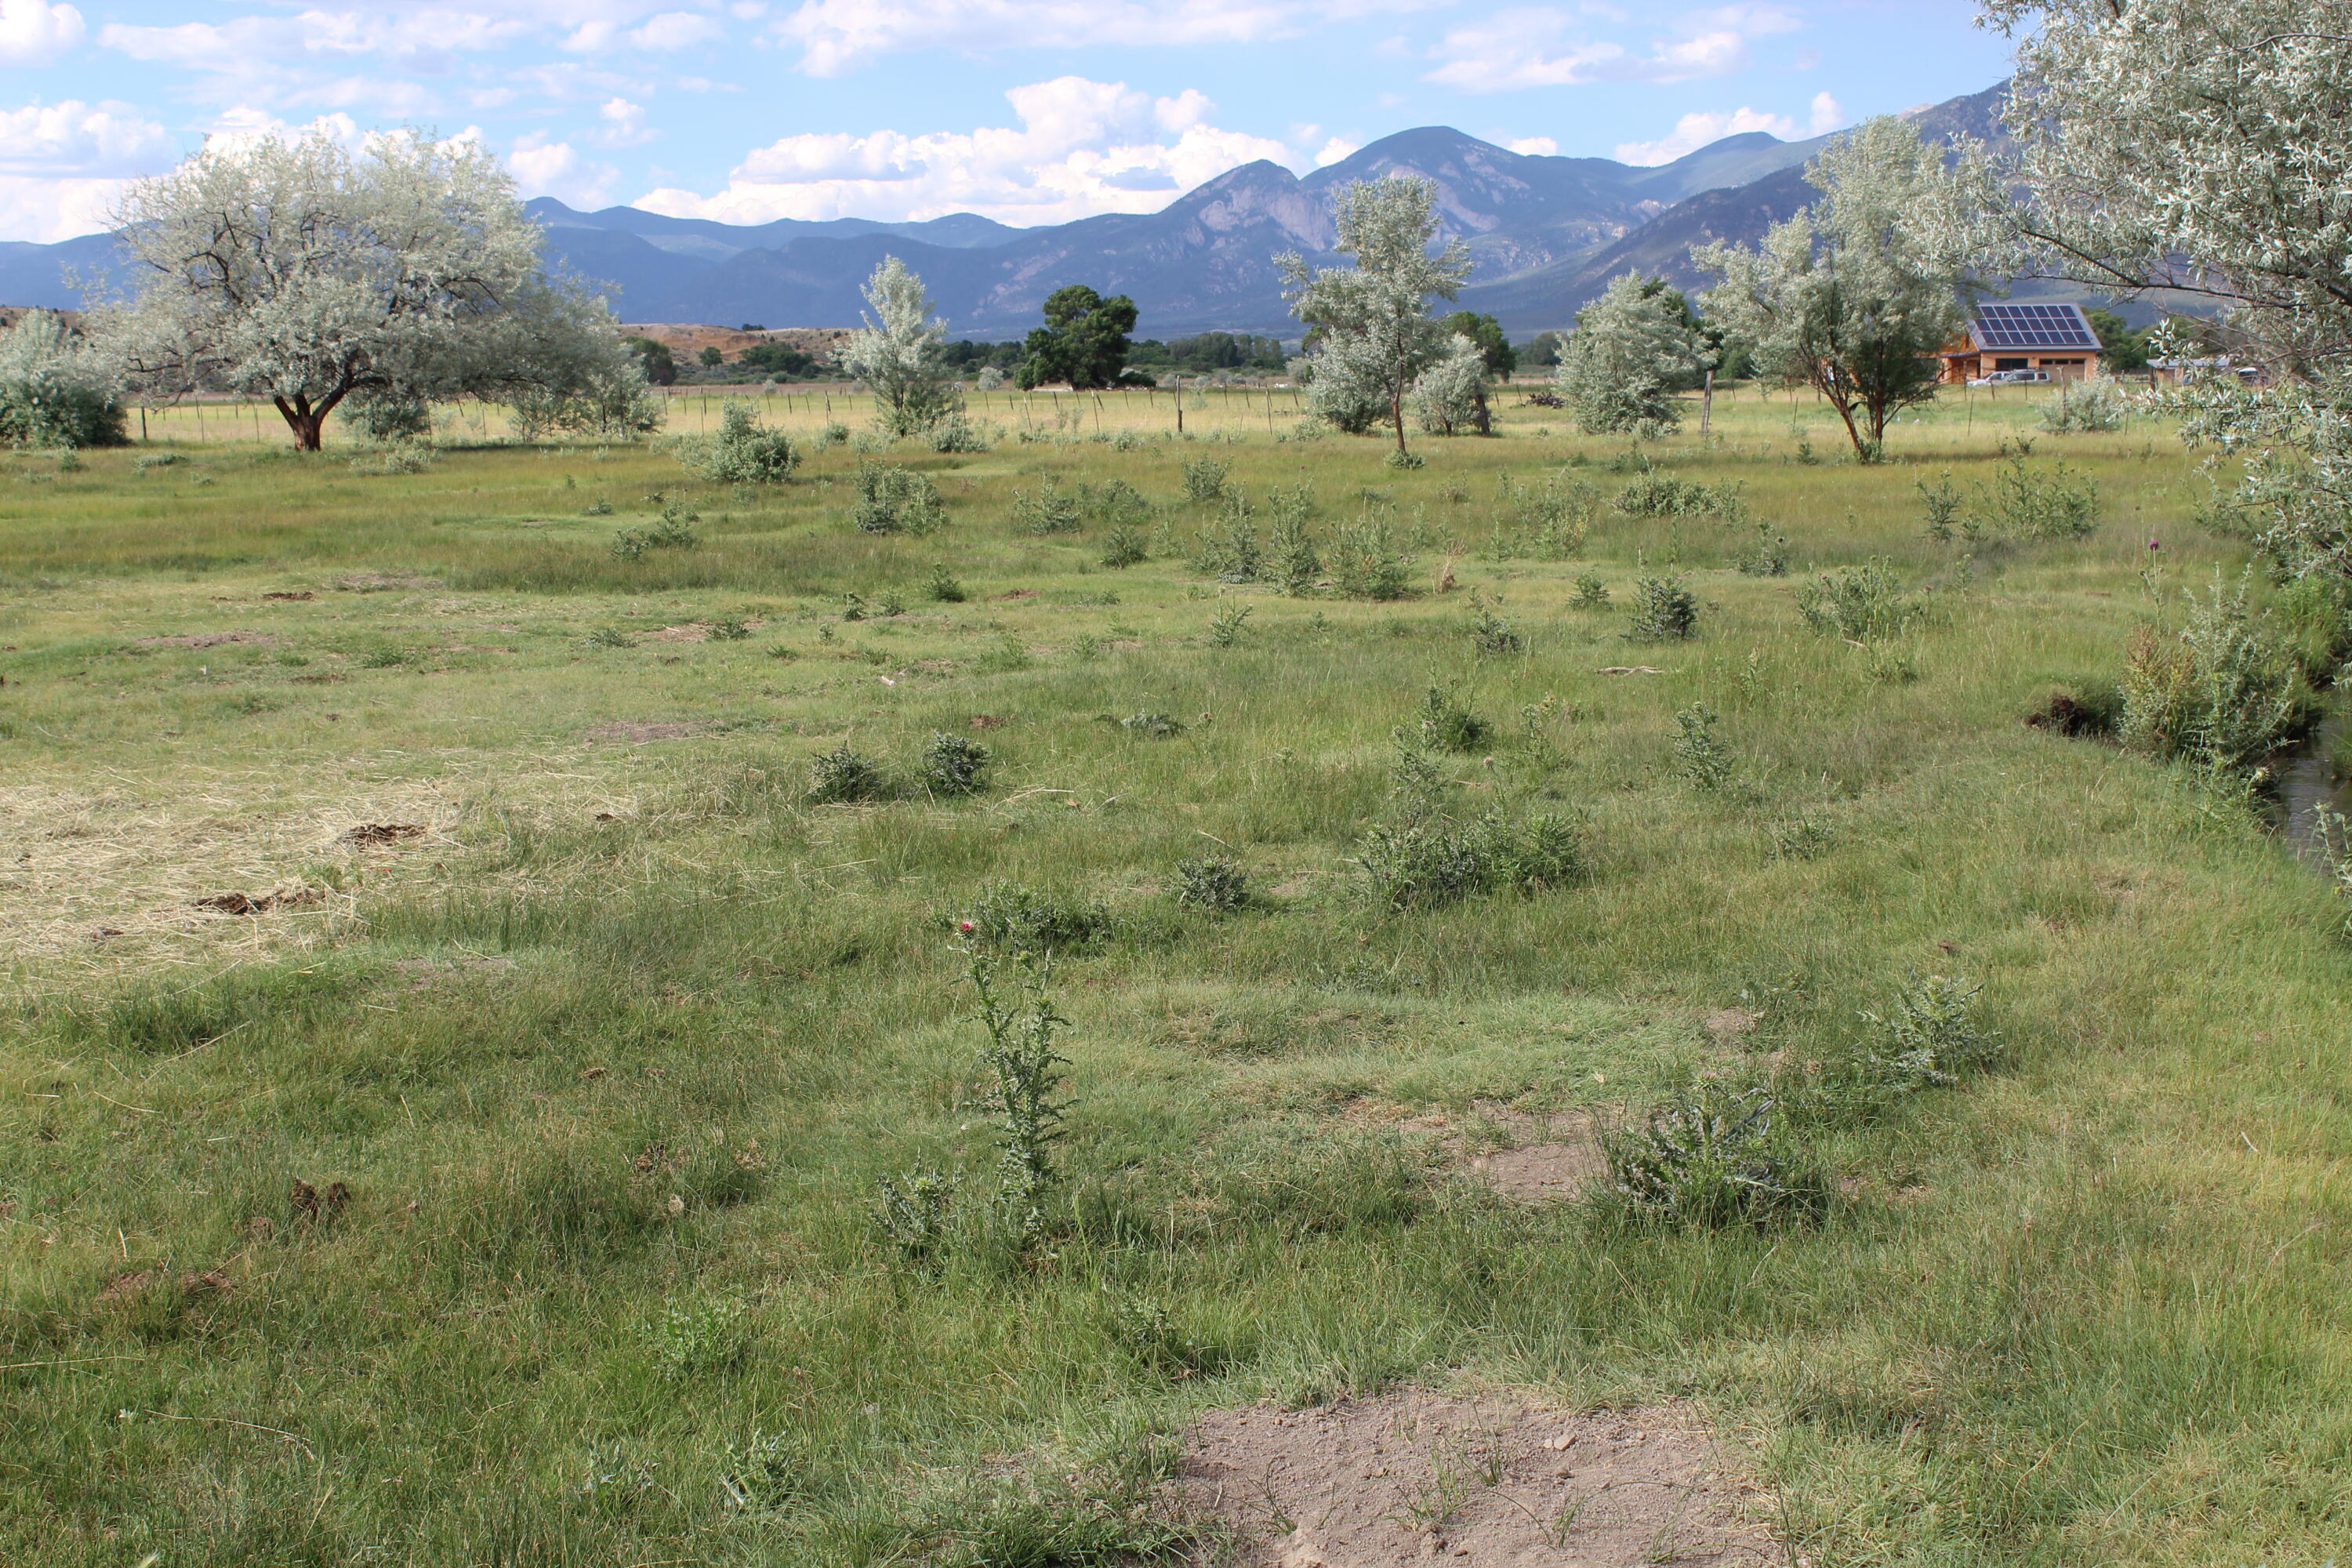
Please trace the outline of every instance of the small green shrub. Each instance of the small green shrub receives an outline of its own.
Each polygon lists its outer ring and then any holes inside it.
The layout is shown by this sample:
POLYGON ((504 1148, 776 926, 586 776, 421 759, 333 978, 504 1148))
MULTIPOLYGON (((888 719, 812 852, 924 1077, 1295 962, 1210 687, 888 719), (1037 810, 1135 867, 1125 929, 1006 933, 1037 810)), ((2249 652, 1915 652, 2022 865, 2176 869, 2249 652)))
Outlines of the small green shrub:
POLYGON ((1112 528, 1107 535, 1100 563, 1108 568, 1121 569, 1148 561, 1150 554, 1145 533, 1139 528, 1122 524, 1112 528))
POLYGON ((1071 1102, 1056 1096, 1071 1060, 1058 1051, 1056 1036, 1069 1022, 1057 1012, 1045 987, 1050 970, 1024 952, 1017 964, 1025 1001, 1018 1005, 1002 994, 998 968, 982 954, 972 954, 969 974, 980 1004, 979 1016, 987 1037, 980 1056, 992 1076, 991 1100, 997 1125, 1000 1180, 995 1196, 1000 1237, 1014 1253, 1025 1253, 1043 1238, 1049 1226, 1043 1206, 1064 1178, 1052 1155, 1071 1102))
POLYGON ((1042 477, 1035 490, 1017 489, 1013 491, 1012 521, 1016 527, 1031 534, 1050 535, 1079 531, 1082 524, 1082 506, 1078 498, 1060 491, 1058 476, 1049 472, 1042 477))
POLYGON ((1575 608, 1589 610, 1600 610, 1609 607, 1611 601, 1609 590, 1604 581, 1596 574, 1587 573, 1579 574, 1574 583, 1576 592, 1571 603, 1575 608))
POLYGON ((1176 867, 1178 880, 1175 900, 1179 907, 1215 913, 1228 912, 1241 909, 1248 901, 1247 875, 1231 856, 1213 854, 1181 859, 1176 867))
POLYGON ((991 757, 987 749, 967 738, 935 730, 924 750, 919 773, 922 787, 936 795, 967 795, 982 788, 982 775, 991 757))
POLYGON ((990 441, 982 428, 961 415, 954 415, 936 424, 926 433, 925 439, 933 451, 944 454, 969 454, 984 453, 990 449, 990 441))
POLYGON ((1208 502, 1222 499, 1229 468, 1225 462, 1213 458, 1203 458, 1185 461, 1182 466, 1183 488, 1187 498, 1197 502, 1208 502))
POLYGON ((1247 605, 1228 605, 1213 615, 1207 639, 1212 646, 1223 648, 1234 647, 1240 639, 1244 624, 1255 609, 1247 605))
POLYGON ((1678 574, 1641 580, 1637 585, 1638 605, 1627 636, 1632 640, 1647 642, 1689 638, 1695 632, 1699 606, 1685 581, 1678 574))
POLYGON ((967 592, 961 584, 947 568, 943 563, 934 563, 926 582, 925 594, 929 600, 941 603, 961 603, 967 600, 967 592))
POLYGON ((904 533, 920 538, 937 531, 947 521, 940 494, 929 476, 897 464, 860 460, 856 476, 856 502, 854 519, 860 531, 879 534, 904 533))
POLYGON ((1119 721, 1120 728, 1130 735, 1150 739, 1167 739, 1181 736, 1187 728, 1181 721, 1166 713, 1146 710, 1130 715, 1119 721))
POLYGON ((1799 592, 1796 605, 1807 626, 1818 635, 1840 637, 1859 643, 1896 637, 1926 615, 1927 606, 1923 599, 1907 593, 1885 559, 1874 557, 1861 565, 1843 567, 1833 574, 1823 574, 1799 592))
POLYGON ((1432 686, 1425 694, 1416 723, 1418 741, 1423 748, 1465 753, 1481 751, 1493 742, 1493 725, 1456 700, 1449 688, 1432 686))
POLYGON ((1997 472, 1990 485, 1979 489, 1980 506, 1990 529, 2011 537, 2033 540, 2069 540, 2085 537, 2098 526, 2098 495, 2094 479, 2061 461, 2048 470, 2029 469, 2024 451, 2019 451, 1997 472))
POLYGON ((1962 522, 1963 499, 1953 483, 1951 469, 1943 469, 1937 486, 1931 489, 1923 479, 1916 485, 1922 498, 1925 531, 1927 537, 1939 542, 1948 542, 1954 538, 1957 531, 1967 525, 1971 538, 1977 530, 1962 522))
POLYGON ((786 481, 802 458, 787 433, 765 428, 751 405, 730 400, 723 407, 720 429, 713 435, 679 437, 673 453, 685 469, 711 483, 780 484, 786 481))
POLYGON ((741 617, 723 616, 712 623, 708 633, 709 639, 719 641, 749 640, 753 635, 751 626, 741 617))
POLYGON ((1702 702, 1679 710, 1674 715, 1677 731, 1675 748, 1677 771, 1687 780, 1701 789, 1715 790, 1729 781, 1733 769, 1731 754, 1714 731, 1719 717, 1702 702))
POLYGON ((2077 386, 2063 385, 2057 399, 2043 403, 2039 413, 2039 427, 2047 434, 2105 433, 2122 430, 2131 405, 2126 395, 2111 384, 2097 383, 2077 386))
POLYGON ((1394 547, 1386 520, 1370 514, 1338 530, 1329 555, 1335 585, 1347 597, 1383 602, 1404 597, 1410 582, 1410 560, 1394 547))
POLYGON ((878 767, 845 743, 812 759, 810 798, 819 804, 871 800, 884 793, 885 778, 878 767))

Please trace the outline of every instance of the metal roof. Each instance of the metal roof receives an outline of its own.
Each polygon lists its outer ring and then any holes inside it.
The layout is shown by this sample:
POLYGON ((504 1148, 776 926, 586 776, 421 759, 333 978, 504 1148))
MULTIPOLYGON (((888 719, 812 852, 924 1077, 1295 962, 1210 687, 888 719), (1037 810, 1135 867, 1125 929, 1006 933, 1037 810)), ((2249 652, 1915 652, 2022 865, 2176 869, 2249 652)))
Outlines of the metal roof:
POLYGON ((1970 331, 1979 348, 1990 350, 2047 349, 2098 351, 2099 342, 2079 306, 2071 303, 1984 304, 1976 308, 1970 331))

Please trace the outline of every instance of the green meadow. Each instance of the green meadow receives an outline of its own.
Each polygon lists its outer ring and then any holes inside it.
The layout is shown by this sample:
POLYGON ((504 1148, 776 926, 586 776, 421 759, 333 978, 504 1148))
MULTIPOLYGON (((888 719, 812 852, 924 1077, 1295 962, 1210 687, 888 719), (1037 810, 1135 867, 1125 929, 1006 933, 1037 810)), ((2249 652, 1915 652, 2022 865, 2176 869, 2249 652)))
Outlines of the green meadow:
MULTIPOLYGON (((1213 1561, 1236 1549, 1159 1485, 1200 1411, 1409 1387, 1523 1391, 1567 1409, 1685 1401, 1718 1432, 1792 1560, 1811 1564, 2329 1564, 2352 1543, 2352 1142, 2344 904, 2255 808, 2104 738, 2025 723, 2058 692, 2106 712, 2130 640, 2246 560, 2195 522, 2206 481, 2168 426, 2050 437, 2024 393, 1955 395, 1890 432, 1890 462, 1857 467, 1826 407, 1743 386, 1639 454, 1505 392, 1497 438, 1421 439, 1403 470, 1371 439, 1298 440, 1286 393, 1204 393, 1176 439, 1170 396, 988 398, 989 451, 814 449, 789 484, 751 489, 691 480, 662 444, 520 446, 467 415, 417 472, 345 442, 306 459, 248 407, 151 414, 145 446, 0 461, 0 1561, 22 1564, 989 1564, 1213 1561), (1654 1109, 1690 1096, 1770 1107, 1769 1204, 1665 1214, 1598 1175, 1582 1195, 1525 1202, 1472 1169, 1539 1117, 1622 1152, 1654 1109), (1035 1215, 1009 1217, 974 955, 1016 1009, 1038 978, 1061 1018, 1035 1215), (1975 989, 1968 1070, 1888 1079, 1904 999, 1975 989), (946 521, 920 536, 857 528, 861 460, 928 475, 946 521), (2091 486, 2096 526, 2074 538, 1998 525, 2003 487, 2091 486), (1679 580, 1690 636, 1629 636, 1679 580), (1962 523, 1932 538, 1924 492, 1949 485, 1962 523), (986 752, 968 793, 939 767, 986 752)), ((798 391, 759 400, 769 421, 805 435, 865 417, 852 398, 798 391)), ((698 396, 674 405, 673 431, 716 425, 698 396)))

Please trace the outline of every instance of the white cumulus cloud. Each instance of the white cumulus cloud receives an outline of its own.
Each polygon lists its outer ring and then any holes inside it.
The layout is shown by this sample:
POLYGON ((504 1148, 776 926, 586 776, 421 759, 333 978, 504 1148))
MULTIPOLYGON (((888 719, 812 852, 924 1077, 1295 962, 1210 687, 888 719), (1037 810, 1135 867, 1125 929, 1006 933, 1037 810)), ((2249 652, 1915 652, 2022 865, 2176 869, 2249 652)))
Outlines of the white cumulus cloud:
POLYGON ((115 102, 93 105, 69 100, 54 104, 36 104, 0 111, 0 173, 16 175, 131 175, 159 172, 175 161, 177 143, 161 124, 142 118, 131 106, 115 102))
POLYGON ((777 36, 801 50, 801 67, 811 75, 835 76, 884 54, 927 48, 985 49, 998 47, 1239 44, 1261 41, 1294 31, 1310 8, 1285 0, 805 0, 776 24, 777 36))
POLYGON ((750 153, 716 194, 661 187, 634 204, 655 212, 749 225, 782 217, 920 219, 971 210, 1018 226, 1055 223, 1107 212, 1157 210, 1173 191, 1190 188, 1242 163, 1260 159, 1287 162, 1295 155, 1282 142, 1214 127, 1211 101, 1196 91, 1158 98, 1118 84, 1067 76, 1007 91, 1020 126, 910 135, 886 129, 864 134, 811 133, 785 137, 750 153))
POLYGON ((1785 141, 1798 137, 1797 123, 1790 117, 1744 107, 1728 112, 1694 112, 1681 117, 1672 133, 1654 142, 1621 143, 1614 150, 1619 161, 1640 167, 1664 164, 1730 135, 1763 132, 1785 141))
POLYGON ((1525 155, 1556 156, 1559 150, 1556 139, 1549 137, 1532 137, 1515 140, 1507 143, 1509 151, 1525 155))
POLYGON ((613 165, 593 162, 565 142, 553 140, 542 132, 530 132, 517 141, 505 160, 515 177, 520 194, 525 197, 551 195, 575 207, 593 208, 609 205, 612 191, 621 174, 613 165))
POLYGON ((80 42, 85 35, 85 23, 79 10, 71 5, 48 5, 41 0, 0 0, 0 66, 45 66, 80 42))
POLYGON ((1602 12, 1591 6, 1573 12, 1552 5, 1502 10, 1447 34, 1432 53, 1439 63, 1427 79, 1473 93, 1613 81, 1675 82, 1727 74, 1747 68, 1753 38, 1793 30, 1802 24, 1781 6, 1735 5, 1688 13, 1676 19, 1669 34, 1650 39, 1645 53, 1592 33, 1590 22, 1602 12))

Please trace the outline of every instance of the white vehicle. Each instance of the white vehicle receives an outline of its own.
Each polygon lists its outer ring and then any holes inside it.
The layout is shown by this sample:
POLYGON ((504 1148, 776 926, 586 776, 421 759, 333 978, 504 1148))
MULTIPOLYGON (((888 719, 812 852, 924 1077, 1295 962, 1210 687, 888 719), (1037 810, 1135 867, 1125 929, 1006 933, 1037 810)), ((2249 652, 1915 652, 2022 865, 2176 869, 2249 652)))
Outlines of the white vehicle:
POLYGON ((2007 370, 1993 372, 1984 376, 1971 379, 1968 384, 1973 386, 1991 386, 2048 383, 2053 379, 2049 372, 2039 370, 2007 370))

